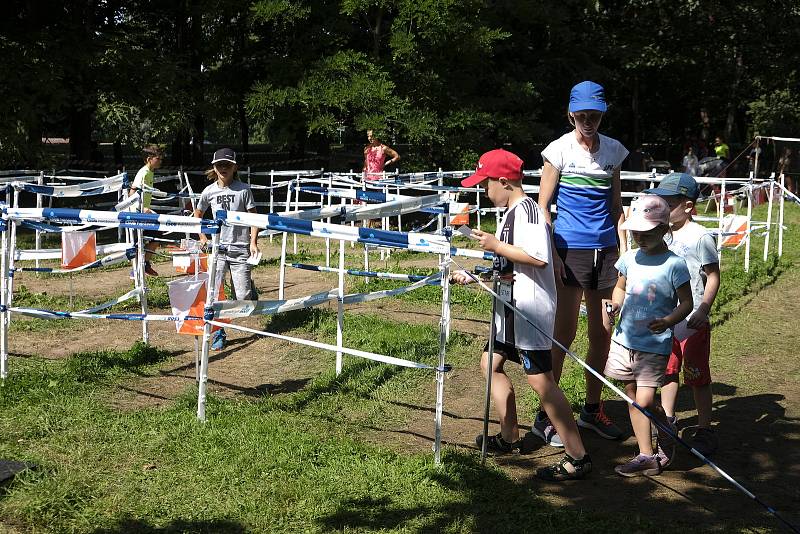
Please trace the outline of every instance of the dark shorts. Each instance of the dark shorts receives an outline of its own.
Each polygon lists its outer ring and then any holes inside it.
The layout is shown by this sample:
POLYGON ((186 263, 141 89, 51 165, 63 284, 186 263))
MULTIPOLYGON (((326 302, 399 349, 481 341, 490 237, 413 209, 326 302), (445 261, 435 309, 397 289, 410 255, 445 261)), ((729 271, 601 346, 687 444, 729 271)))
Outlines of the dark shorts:
MULTIPOLYGON (((500 355, 507 360, 513 361, 522 365, 524 370, 527 375, 536 375, 552 371, 552 356, 550 350, 533 350, 519 349, 512 345, 495 340, 494 347, 494 353, 500 355)), ((488 352, 488 340, 484 348, 484 352, 488 352)))
POLYGON ((618 278, 618 272, 615 265, 619 257, 618 249, 614 246, 602 249, 574 249, 558 248, 557 253, 563 261, 566 273, 565 286, 578 287, 588 290, 606 289, 614 286, 618 278))

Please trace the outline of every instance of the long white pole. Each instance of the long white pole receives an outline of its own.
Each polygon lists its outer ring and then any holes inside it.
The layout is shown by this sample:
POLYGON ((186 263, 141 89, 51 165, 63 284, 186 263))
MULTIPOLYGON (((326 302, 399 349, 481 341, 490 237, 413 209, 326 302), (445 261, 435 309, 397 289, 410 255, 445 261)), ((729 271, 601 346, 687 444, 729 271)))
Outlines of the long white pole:
POLYGON ((10 313, 7 309, 8 304, 7 299, 7 288, 9 284, 8 255, 10 247, 9 240, 9 228, 10 220, 6 220, 6 225, 0 236, 2 242, 0 254, 0 271, 2 275, 0 278, 0 303, 3 307, 0 313, 0 378, 5 379, 7 375, 8 343, 8 316, 10 313))
MULTIPOLYGON (((343 240, 339 242, 339 269, 338 282, 337 305, 337 348, 341 349, 343 346, 343 323, 344 309, 343 300, 344 294, 345 264, 344 257, 345 243, 343 240)), ((337 376, 341 373, 343 364, 343 354, 340 349, 336 354, 336 362, 335 367, 337 376)))
MULTIPOLYGON (((40 251, 41 247, 41 232, 37 229, 35 232, 35 249, 40 251)), ((36 193, 36 208, 42 208, 42 197, 41 193, 36 193)), ((40 170, 39 178, 38 176, 37 183, 39 185, 44 185, 44 172, 40 170)), ((40 267, 39 260, 38 257, 35 261, 35 267, 38 268, 40 267)))
POLYGON ((752 187, 753 183, 752 178, 752 172, 751 175, 751 181, 746 191, 747 207, 747 219, 745 240, 745 250, 744 271, 749 272, 751 240, 752 208, 753 191, 752 187))
POLYGON ((450 255, 448 251, 444 256, 445 261, 441 262, 442 308, 442 315, 440 321, 439 346, 438 363, 436 374, 436 396, 434 442, 434 460, 436 465, 441 465, 441 443, 444 383, 446 372, 445 368, 446 362, 447 332, 447 321, 446 317, 449 315, 450 299, 450 286, 449 282, 450 274, 450 255))
POLYGON ((775 176, 773 172, 769 177, 768 202, 768 209, 766 225, 766 232, 764 241, 763 260, 765 262, 767 261, 770 237, 771 223, 772 217, 773 199, 775 180, 775 176))
POLYGON ((782 257, 783 239, 784 206, 785 188, 785 177, 784 173, 781 173, 780 180, 780 186, 779 213, 778 240, 778 256, 782 257))
MULTIPOLYGON (((206 422, 206 405, 209 351, 212 325, 204 321, 200 365, 200 373, 198 389, 198 398, 197 419, 203 422, 206 422)), ((216 299, 217 288, 216 279, 218 248, 219 250, 219 232, 212 235, 212 249, 209 259, 208 279, 206 286, 206 310, 210 307, 216 299)))

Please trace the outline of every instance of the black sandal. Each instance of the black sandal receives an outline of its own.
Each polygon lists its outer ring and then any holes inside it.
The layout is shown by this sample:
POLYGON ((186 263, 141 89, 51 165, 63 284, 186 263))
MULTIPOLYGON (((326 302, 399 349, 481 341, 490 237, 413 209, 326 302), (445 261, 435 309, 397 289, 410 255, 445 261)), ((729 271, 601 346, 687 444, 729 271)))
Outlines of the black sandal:
POLYGON ((558 462, 549 467, 537 469, 536 475, 541 479, 551 481, 559 481, 575 479, 582 479, 591 472, 592 468, 591 458, 586 453, 583 458, 578 461, 567 454, 558 462), (566 464, 570 464, 574 471, 567 470, 566 464))
MULTIPOLYGON (((516 449, 521 449, 521 441, 510 443, 504 440, 501 433, 492 436, 488 436, 486 446, 487 451, 497 454, 507 454, 511 453, 516 449)), ((475 440, 479 449, 482 449, 482 443, 483 435, 479 434, 475 440)))

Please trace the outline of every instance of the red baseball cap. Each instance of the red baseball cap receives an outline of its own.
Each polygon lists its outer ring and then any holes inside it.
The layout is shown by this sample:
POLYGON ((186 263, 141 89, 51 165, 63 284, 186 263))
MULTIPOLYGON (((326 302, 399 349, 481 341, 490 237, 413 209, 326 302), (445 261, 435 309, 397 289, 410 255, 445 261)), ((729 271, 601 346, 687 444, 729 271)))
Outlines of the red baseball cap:
POLYGON ((461 181, 462 187, 471 187, 481 182, 487 178, 505 178, 508 180, 522 180, 523 176, 523 161, 516 155, 508 151, 501 149, 497 149, 484 153, 480 158, 475 173, 461 181))

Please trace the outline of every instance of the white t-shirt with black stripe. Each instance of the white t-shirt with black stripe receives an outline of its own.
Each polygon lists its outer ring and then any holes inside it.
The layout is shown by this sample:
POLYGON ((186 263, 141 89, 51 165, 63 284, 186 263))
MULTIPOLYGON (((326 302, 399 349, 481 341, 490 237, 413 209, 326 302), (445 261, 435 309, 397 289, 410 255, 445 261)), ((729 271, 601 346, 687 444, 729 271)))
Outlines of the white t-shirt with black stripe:
POLYGON ((540 207, 530 198, 526 196, 507 210, 496 233, 496 237, 501 241, 520 248, 531 257, 546 263, 542 268, 527 264, 516 264, 501 255, 495 258, 495 266, 502 275, 514 273, 514 280, 511 290, 511 302, 534 321, 546 335, 535 328, 509 308, 499 306, 495 315, 496 340, 527 350, 546 350, 551 348, 552 343, 548 335, 552 337, 555 317, 557 295, 551 255, 550 232, 540 207))

